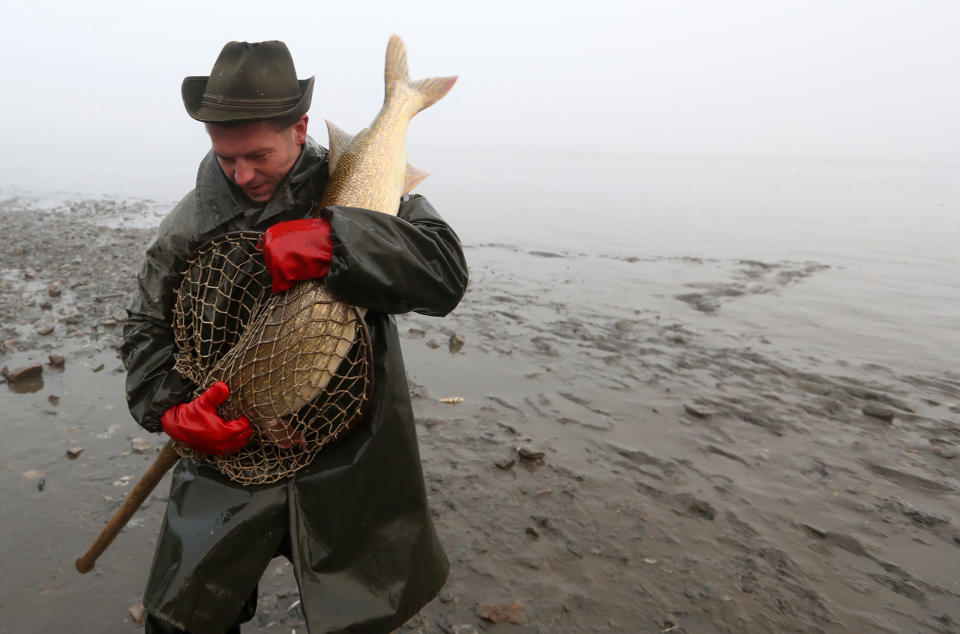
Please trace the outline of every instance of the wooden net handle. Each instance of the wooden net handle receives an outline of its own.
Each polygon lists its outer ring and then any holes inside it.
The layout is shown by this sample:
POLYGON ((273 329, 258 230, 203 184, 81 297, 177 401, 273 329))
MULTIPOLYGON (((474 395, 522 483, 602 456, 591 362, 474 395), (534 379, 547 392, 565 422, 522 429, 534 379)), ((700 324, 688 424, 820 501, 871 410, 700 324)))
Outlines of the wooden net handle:
POLYGON ((155 460, 133 488, 86 552, 76 560, 76 569, 81 573, 86 573, 93 568, 97 559, 109 546, 117 535, 143 503, 169 469, 175 465, 179 458, 174 445, 174 441, 170 440, 163 447, 155 460))

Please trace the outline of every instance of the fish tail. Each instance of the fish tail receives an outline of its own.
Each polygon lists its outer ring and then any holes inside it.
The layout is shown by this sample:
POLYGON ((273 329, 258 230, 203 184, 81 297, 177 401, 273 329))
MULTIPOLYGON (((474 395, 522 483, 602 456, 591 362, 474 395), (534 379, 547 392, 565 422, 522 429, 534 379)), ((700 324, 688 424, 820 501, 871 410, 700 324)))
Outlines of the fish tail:
POLYGON ((393 34, 388 44, 386 55, 385 78, 387 94, 391 93, 391 84, 399 83, 408 88, 413 94, 415 101, 415 114, 435 103, 448 93, 457 80, 458 76, 440 77, 432 77, 415 81, 410 80, 405 44, 399 36, 393 34))

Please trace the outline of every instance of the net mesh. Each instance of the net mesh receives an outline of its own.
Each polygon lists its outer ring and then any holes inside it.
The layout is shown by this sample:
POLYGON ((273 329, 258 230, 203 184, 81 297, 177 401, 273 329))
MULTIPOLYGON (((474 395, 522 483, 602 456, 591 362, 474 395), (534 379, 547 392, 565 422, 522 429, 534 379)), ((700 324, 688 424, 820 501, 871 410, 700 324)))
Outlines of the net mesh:
POLYGON ((264 484, 279 481, 308 464, 323 447, 341 436, 363 415, 370 400, 372 368, 369 334, 358 309, 335 299, 318 280, 305 281, 277 296, 270 291, 271 281, 258 246, 262 233, 238 231, 218 238, 201 247, 188 263, 176 292, 173 314, 173 328, 177 349, 174 369, 197 386, 196 396, 220 379, 230 387, 230 397, 220 408, 220 414, 228 420, 246 414, 254 430, 249 444, 238 453, 224 456, 207 455, 177 444, 180 456, 213 465, 239 484, 264 484))

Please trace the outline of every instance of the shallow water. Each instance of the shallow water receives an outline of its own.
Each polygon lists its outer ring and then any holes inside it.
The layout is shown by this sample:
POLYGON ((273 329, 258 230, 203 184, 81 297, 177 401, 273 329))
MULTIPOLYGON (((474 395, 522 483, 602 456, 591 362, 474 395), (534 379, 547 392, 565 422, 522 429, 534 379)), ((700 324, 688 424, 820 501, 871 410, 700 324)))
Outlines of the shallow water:
POLYGON ((438 204, 469 243, 504 243, 522 248, 594 256, 583 273, 593 293, 646 297, 661 283, 697 283, 675 277, 676 269, 652 277, 608 265, 599 256, 654 258, 687 257, 715 261, 718 269, 742 260, 813 262, 831 267, 829 272, 812 276, 780 302, 753 295, 736 318, 789 339, 796 350, 809 346, 842 352, 849 360, 902 365, 924 372, 951 366, 960 353, 960 183, 955 165, 861 162, 762 160, 522 155, 499 161, 492 154, 458 158, 426 188, 436 188, 438 204), (470 173, 485 175, 472 181, 470 173))

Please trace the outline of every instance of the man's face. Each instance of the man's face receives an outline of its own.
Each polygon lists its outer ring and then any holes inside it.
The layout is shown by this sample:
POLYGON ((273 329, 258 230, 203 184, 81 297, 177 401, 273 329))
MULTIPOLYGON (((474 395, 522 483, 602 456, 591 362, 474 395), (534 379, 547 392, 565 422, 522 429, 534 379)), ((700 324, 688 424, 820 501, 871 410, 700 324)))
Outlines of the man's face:
POLYGON ((269 121, 248 122, 229 127, 207 124, 206 128, 212 142, 212 149, 225 175, 245 192, 250 199, 256 202, 266 202, 270 200, 278 185, 297 160, 302 146, 305 141, 308 118, 306 114, 290 128, 278 131, 274 123, 269 121))

